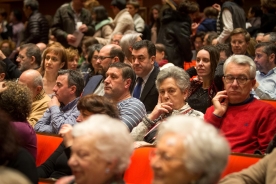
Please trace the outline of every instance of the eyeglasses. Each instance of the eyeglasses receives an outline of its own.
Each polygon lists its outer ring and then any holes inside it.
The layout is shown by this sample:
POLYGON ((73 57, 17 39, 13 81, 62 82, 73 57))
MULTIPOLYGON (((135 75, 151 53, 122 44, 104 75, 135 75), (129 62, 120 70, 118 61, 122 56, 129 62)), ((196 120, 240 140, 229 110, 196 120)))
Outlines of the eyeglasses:
POLYGON ((183 160, 183 158, 177 157, 172 157, 165 154, 167 153, 162 153, 158 152, 155 148, 155 150, 152 150, 150 153, 149 158, 152 159, 155 157, 159 157, 159 159, 163 162, 170 162, 174 160, 184 161, 183 160))
POLYGON ((242 76, 236 77, 229 75, 225 76, 223 76, 225 80, 225 82, 230 84, 231 82, 231 84, 235 81, 233 80, 237 80, 237 82, 241 85, 245 84, 248 80, 252 80, 253 79, 242 76))
POLYGON ((101 61, 107 58, 115 58, 111 56, 98 56, 97 59, 101 61))

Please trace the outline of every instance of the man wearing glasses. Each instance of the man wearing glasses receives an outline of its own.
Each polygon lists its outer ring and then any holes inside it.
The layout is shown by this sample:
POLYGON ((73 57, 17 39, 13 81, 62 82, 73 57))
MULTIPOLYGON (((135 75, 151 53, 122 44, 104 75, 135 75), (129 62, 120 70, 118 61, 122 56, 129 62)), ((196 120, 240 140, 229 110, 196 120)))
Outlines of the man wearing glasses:
POLYGON ((221 130, 231 145, 232 152, 236 152, 252 154, 259 152, 264 153, 270 141, 274 136, 276 129, 276 109, 270 105, 254 98, 250 93, 256 82, 255 78, 256 74, 256 66, 253 60, 247 56, 243 55, 233 55, 227 59, 223 67, 224 76, 223 77, 224 86, 225 90, 218 92, 212 101, 214 105, 207 109, 205 116, 205 120, 221 130))

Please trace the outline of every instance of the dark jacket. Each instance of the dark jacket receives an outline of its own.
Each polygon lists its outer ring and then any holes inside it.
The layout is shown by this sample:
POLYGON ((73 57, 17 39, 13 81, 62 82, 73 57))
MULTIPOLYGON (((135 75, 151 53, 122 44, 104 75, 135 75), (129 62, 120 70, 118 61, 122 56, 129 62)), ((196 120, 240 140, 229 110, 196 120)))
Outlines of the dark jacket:
MULTIPOLYGON (((74 12, 69 3, 62 5, 57 11, 54 17, 52 27, 52 34, 54 35, 58 42, 60 42, 63 46, 68 47, 70 46, 67 42, 67 35, 69 34, 73 34, 76 29, 76 24, 74 18, 74 12)), ((92 23, 92 19, 91 15, 89 11, 83 8, 82 9, 79 18, 83 25, 84 24, 88 27, 88 31, 83 34, 86 36, 93 36, 95 31, 94 25, 92 23)))
POLYGON ((157 43, 161 43, 165 45, 167 53, 168 61, 179 67, 183 68, 183 62, 186 61, 191 61, 192 56, 191 47, 190 37, 191 33, 191 20, 189 16, 187 15, 183 15, 179 12, 170 8, 168 8, 163 11, 163 15, 161 21, 162 25, 161 26, 158 34, 157 43))
POLYGON ((44 16, 40 13, 38 11, 34 11, 31 15, 28 20, 28 23, 25 31, 24 40, 22 41, 24 44, 27 43, 34 43, 34 44, 42 42, 43 43, 48 44, 49 36, 49 26, 48 22, 44 16))
POLYGON ((275 26, 276 28, 276 14, 275 14, 267 13, 269 14, 264 14, 261 19, 261 25, 259 29, 259 32, 262 33, 267 33, 275 31, 274 28, 275 26))
POLYGON ((197 29, 197 33, 200 32, 205 32, 216 31, 216 19, 209 18, 205 18, 200 24, 197 29))

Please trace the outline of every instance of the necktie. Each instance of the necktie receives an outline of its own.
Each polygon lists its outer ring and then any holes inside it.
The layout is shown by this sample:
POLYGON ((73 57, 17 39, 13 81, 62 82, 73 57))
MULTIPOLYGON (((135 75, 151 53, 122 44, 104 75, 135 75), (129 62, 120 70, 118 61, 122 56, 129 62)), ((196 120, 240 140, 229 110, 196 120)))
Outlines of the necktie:
POLYGON ((144 80, 140 77, 137 78, 137 83, 134 89, 133 96, 134 97, 138 99, 140 98, 141 90, 143 81, 144 80))

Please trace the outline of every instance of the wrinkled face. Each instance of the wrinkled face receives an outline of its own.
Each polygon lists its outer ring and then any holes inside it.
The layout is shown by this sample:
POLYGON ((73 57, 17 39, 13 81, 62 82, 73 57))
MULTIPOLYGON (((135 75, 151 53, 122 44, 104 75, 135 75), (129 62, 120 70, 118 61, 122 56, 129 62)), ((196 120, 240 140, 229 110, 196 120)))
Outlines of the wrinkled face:
POLYGON ((68 162, 68 164, 70 167, 74 176, 75 176, 75 182, 79 184, 98 183, 106 183, 107 176, 106 171, 108 168, 109 163, 101 157, 101 154, 97 148, 95 147, 96 141, 94 137, 89 135, 85 135, 87 136, 82 136, 76 137, 74 138, 72 147, 71 148, 71 152, 72 150, 71 156, 68 162))
POLYGON ((197 53, 196 62, 196 69, 198 76, 203 77, 210 77, 211 71, 211 67, 210 56, 208 51, 201 49, 203 50, 201 50, 197 53))
POLYGON ((106 78, 104 81, 104 86, 105 96, 106 96, 111 99, 116 100, 127 90, 128 92, 130 83, 129 83, 131 79, 124 80, 122 76, 122 70, 114 67, 110 67, 106 73, 106 78))
POLYGON ((162 103, 165 102, 170 102, 174 105, 171 107, 175 110, 179 110, 181 108, 185 105, 185 100, 187 97, 187 92, 182 92, 180 88, 177 86, 176 81, 175 79, 171 78, 167 78, 160 84, 159 89, 159 94, 162 103))
POLYGON ((80 114, 77 118, 76 121, 79 123, 88 119, 93 113, 86 110, 80 110, 80 114))
POLYGON ((193 176, 187 172, 187 170, 184 164, 184 160, 185 150, 184 148, 182 139, 174 133, 167 133, 160 138, 157 143, 156 150, 152 155, 151 160, 151 166, 153 170, 154 174, 154 176, 152 184, 189 184, 193 180, 193 176))
POLYGON ((254 61, 258 70, 263 73, 267 74, 274 66, 275 65, 271 66, 271 63, 273 63, 275 58, 275 54, 271 54, 269 57, 266 53, 263 52, 263 47, 260 47, 255 50, 255 57, 254 61))
POLYGON ((202 46, 203 46, 203 42, 201 38, 200 37, 196 37, 196 38, 194 42, 195 50, 198 51, 199 51, 202 46))
POLYGON ((153 8, 152 12, 154 20, 157 20, 159 18, 159 14, 158 10, 154 9, 153 8))
POLYGON ((61 55, 60 57, 57 53, 56 55, 53 51, 51 52, 50 52, 46 54, 44 62, 45 72, 50 72, 52 74, 57 74, 59 70, 63 67, 65 63, 63 62, 61 62, 61 55))
POLYGON ((53 91, 55 94, 59 102, 65 104, 63 105, 67 105, 69 102, 68 103, 69 97, 69 96, 72 90, 72 86, 70 87, 68 87, 68 75, 66 74, 62 75, 60 75, 57 77, 56 84, 53 89, 53 91))
POLYGON ((77 69, 79 57, 77 56, 73 56, 75 57, 70 58, 70 60, 68 60, 67 67, 67 69, 76 70, 77 69))
POLYGON ((136 14, 138 10, 134 8, 134 6, 130 4, 127 4, 126 7, 128 11, 132 17, 136 14))
POLYGON ((142 77, 142 78, 146 76, 152 69, 154 64, 155 56, 153 56, 149 57, 147 47, 146 49, 145 47, 138 50, 132 50, 132 63, 133 69, 135 73, 138 77, 142 77))
POLYGON ((98 55, 98 59, 96 61, 96 65, 99 71, 99 74, 105 75, 105 74, 112 62, 113 57, 112 59, 110 56, 110 49, 105 47, 103 47, 100 51, 98 55))
POLYGON ((244 78, 248 79, 244 84, 240 84, 236 79, 231 83, 232 82, 227 82, 223 76, 224 87, 227 93, 228 99, 231 104, 235 104, 240 103, 244 101, 248 98, 249 98, 250 92, 256 82, 255 79, 250 79, 250 69, 249 65, 239 65, 235 63, 231 62, 226 66, 226 69, 224 75, 225 76, 231 76, 237 78, 244 78))
POLYGON ((248 46, 248 44, 245 39, 245 36, 242 34, 238 34, 231 36, 231 46, 233 54, 242 55, 240 54, 245 54, 248 46))
POLYGON ((32 62, 32 58, 27 57, 26 52, 27 49, 25 48, 26 49, 22 49, 20 50, 16 60, 18 63, 18 69, 22 72, 31 68, 32 62))
POLYGON ((111 40, 111 44, 113 44, 120 45, 120 41, 123 35, 119 34, 116 35, 115 34, 111 40))

